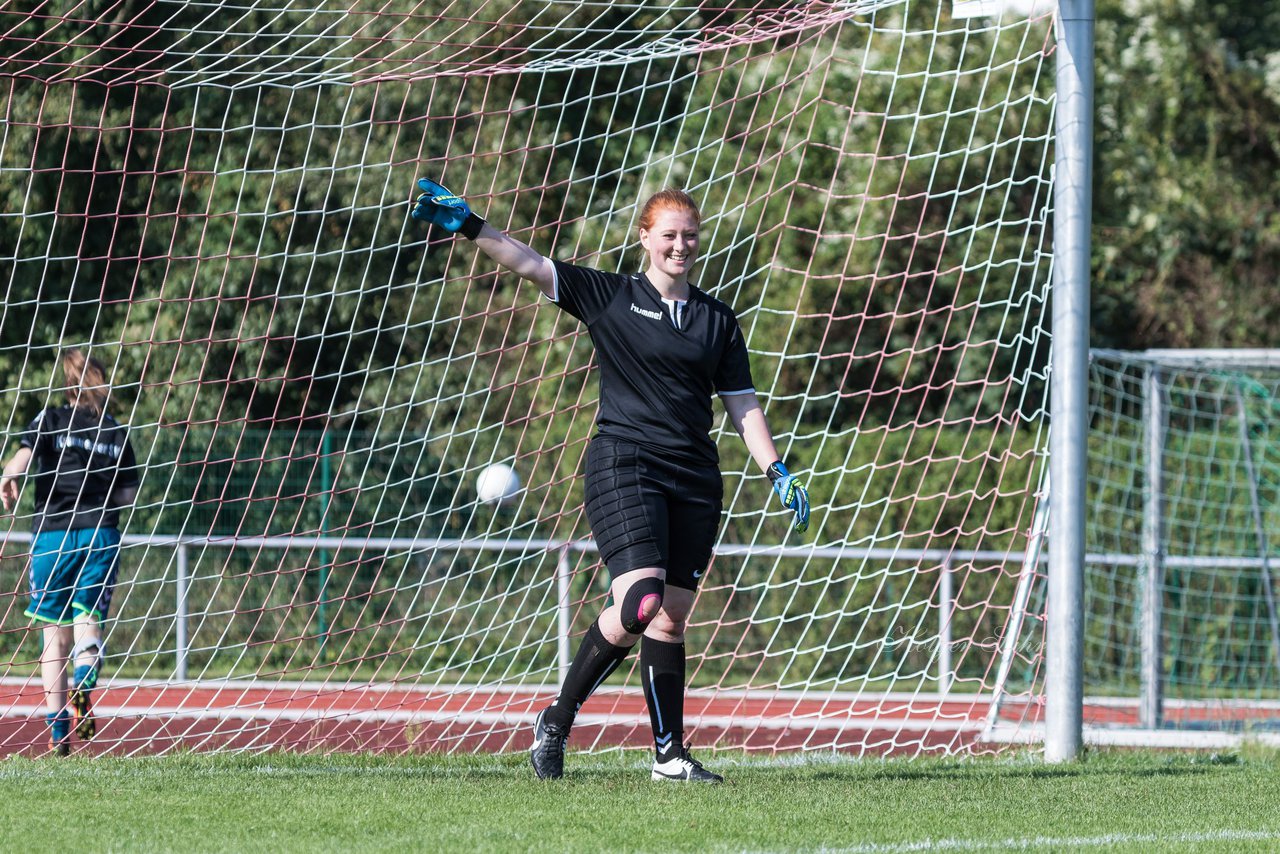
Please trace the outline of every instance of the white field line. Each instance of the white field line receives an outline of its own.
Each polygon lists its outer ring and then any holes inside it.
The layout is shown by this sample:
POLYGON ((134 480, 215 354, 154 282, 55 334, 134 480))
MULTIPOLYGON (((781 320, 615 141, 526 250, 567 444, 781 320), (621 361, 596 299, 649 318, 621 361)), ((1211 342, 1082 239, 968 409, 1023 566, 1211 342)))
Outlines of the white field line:
POLYGON ((843 848, 821 848, 822 854, 906 854, 919 851, 964 851, 1061 849, 1074 848, 1100 848, 1121 845, 1166 847, 1174 845, 1191 845, 1222 842, 1260 842, 1280 839, 1280 831, 1224 830, 1175 834, 1129 834, 1119 833, 1094 836, 1062 837, 1037 837, 994 839, 927 839, 909 842, 859 845, 843 848))
MULTIPOLYGON (((101 718, 162 718, 168 720, 232 720, 270 722, 308 721, 313 722, 403 723, 407 724, 446 723, 520 727, 531 726, 536 716, 532 713, 460 712, 444 711, 343 711, 236 708, 208 709, 157 706, 145 708, 123 706, 95 705, 95 713, 101 718)), ((688 725, 709 728, 745 728, 775 730, 853 731, 884 729, 917 732, 943 732, 978 731, 983 728, 983 721, 940 721, 904 718, 835 718, 827 719, 716 715, 694 715, 687 718, 688 725)), ((643 723, 643 715, 603 714, 584 713, 577 717, 575 726, 628 726, 643 723)), ((15 705, 1 711, 3 718, 44 718, 44 705, 15 705)))
MULTIPOLYGON (((1251 709, 1280 710, 1280 700, 1268 699, 1253 699, 1224 698, 1220 699, 1191 700, 1187 699, 1164 699, 1163 703, 1164 709, 1205 709, 1210 710, 1233 709, 1251 709)), ((1135 697, 1086 697, 1084 701, 1085 706, 1124 708, 1136 708, 1139 704, 1139 699, 1135 697)))
MULTIPOLYGON (((179 681, 161 679, 107 678, 98 683, 103 689, 148 688, 242 691, 271 690, 293 690, 320 693, 337 691, 382 693, 397 692, 428 695, 456 695, 490 692, 523 696, 555 693, 559 685, 516 683, 443 683, 437 684, 301 680, 231 679, 198 679, 179 681)), ((911 701, 985 705, 990 699, 988 694, 887 691, 816 691, 762 687, 742 689, 689 688, 685 693, 689 696, 746 699, 789 699, 815 701, 907 702, 911 701)), ((1205 700, 1165 699, 1165 709, 1247 709, 1280 710, 1280 699, 1233 699, 1225 698, 1205 700)), ((1138 697, 1105 696, 1085 696, 1085 707, 1138 708, 1138 697)), ((40 690, 38 677, 0 677, 0 686, 26 687, 40 690)), ((604 687, 592 696, 639 695, 639 689, 604 687)), ((1025 697, 1006 697, 1003 704, 1024 705, 1032 701, 1025 697)))
MULTIPOLYGON (((1084 744, 1096 746, 1138 747, 1181 749, 1233 749, 1249 743, 1280 747, 1280 732, 1233 731, 1161 730, 1115 727, 1085 726, 1081 734, 1084 744)), ((993 727, 982 739, 987 742, 1015 744, 1039 744, 1045 741, 1045 728, 1043 724, 1026 724, 1021 726, 1009 725, 993 727)))
MULTIPOLYGON (((101 688, 116 689, 129 687, 204 690, 297 690, 320 692, 342 691, 397 692, 430 695, 488 692, 533 695, 556 693, 559 684, 495 683, 443 683, 437 684, 303 680, 231 679, 233 678, 176 681, 163 679, 107 678, 99 682, 101 688)), ((741 689, 689 688, 685 693, 690 696, 737 698, 770 698, 821 701, 911 701, 985 704, 990 699, 986 694, 888 691, 818 691, 761 687, 741 689)), ((40 688, 39 677, 0 677, 0 686, 40 688)), ((639 694, 639 689, 603 687, 592 696, 605 696, 611 694, 639 694)), ((1174 701, 1166 701, 1167 707, 1174 701)))

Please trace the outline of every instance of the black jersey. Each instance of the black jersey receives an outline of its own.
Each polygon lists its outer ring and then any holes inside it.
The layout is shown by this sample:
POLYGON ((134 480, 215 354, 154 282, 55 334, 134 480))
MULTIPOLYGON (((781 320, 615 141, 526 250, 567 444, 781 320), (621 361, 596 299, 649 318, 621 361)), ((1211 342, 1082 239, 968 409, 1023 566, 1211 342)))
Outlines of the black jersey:
POLYGON ((127 428, 105 413, 100 416, 88 410, 65 406, 43 410, 30 424, 20 438, 21 446, 32 450, 36 514, 32 531, 111 527, 119 527, 119 512, 109 500, 115 488, 137 488, 139 483, 134 452, 129 441, 127 428))
POLYGON ((664 454, 696 463, 718 464, 718 452, 709 434, 713 423, 712 395, 754 392, 746 347, 736 316, 726 304, 692 286, 677 329, 657 290, 644 274, 622 275, 556 262, 555 302, 562 308, 585 323, 597 353, 600 371, 600 405, 597 423, 599 434, 626 439, 664 454))

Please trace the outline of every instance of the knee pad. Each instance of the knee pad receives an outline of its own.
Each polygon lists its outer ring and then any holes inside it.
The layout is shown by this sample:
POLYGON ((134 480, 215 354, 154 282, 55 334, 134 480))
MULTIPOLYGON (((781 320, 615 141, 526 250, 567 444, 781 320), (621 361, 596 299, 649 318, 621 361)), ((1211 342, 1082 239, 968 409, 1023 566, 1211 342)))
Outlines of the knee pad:
POLYGON ((657 614, 661 605, 665 584, 663 580, 652 577, 645 577, 632 584, 625 595, 621 604, 621 622, 624 629, 631 634, 642 634, 657 614))

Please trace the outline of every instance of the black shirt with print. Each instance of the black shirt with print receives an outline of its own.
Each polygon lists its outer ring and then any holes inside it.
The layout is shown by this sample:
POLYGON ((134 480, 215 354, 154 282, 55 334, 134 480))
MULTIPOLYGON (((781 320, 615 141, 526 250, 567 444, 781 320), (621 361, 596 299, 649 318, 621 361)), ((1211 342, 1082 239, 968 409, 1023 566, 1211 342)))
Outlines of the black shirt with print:
POLYGON ((119 526, 119 509, 111 504, 112 493, 119 488, 136 488, 139 483, 134 452, 128 438, 128 429, 106 413, 99 415, 89 410, 65 406, 43 410, 28 426, 20 438, 20 445, 31 450, 36 512, 33 532, 119 526))
POLYGON ((729 306, 692 286, 677 328, 658 291, 644 274, 625 275, 600 271, 555 261, 556 282, 555 301, 561 308, 585 323, 597 353, 600 375, 600 403, 597 425, 599 434, 625 439, 663 454, 696 463, 718 464, 718 453, 710 433, 713 422, 712 395, 753 392, 747 349, 736 317, 729 306))

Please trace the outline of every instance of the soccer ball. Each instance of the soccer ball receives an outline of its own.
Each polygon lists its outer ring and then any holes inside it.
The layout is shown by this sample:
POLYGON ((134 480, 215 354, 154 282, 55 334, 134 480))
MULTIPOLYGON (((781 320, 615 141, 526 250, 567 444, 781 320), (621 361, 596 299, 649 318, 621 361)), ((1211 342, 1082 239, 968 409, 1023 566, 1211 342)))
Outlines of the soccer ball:
POLYGON ((488 466, 481 471, 477 479, 476 490, 479 500, 487 504, 505 505, 513 502, 517 497, 521 487, 519 476, 509 465, 496 463, 488 466))

